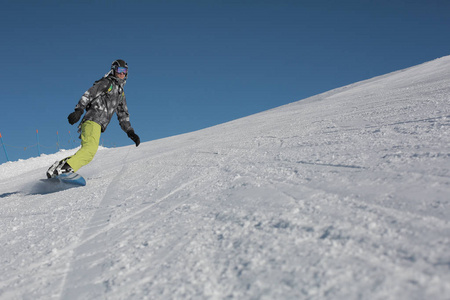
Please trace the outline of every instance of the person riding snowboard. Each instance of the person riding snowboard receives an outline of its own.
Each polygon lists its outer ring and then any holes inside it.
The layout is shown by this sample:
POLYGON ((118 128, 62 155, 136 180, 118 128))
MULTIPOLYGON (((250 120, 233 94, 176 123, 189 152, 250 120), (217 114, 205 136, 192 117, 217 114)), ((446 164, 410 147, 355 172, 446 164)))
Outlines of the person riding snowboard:
POLYGON ((79 121, 85 109, 86 113, 79 126, 81 142, 81 147, 75 154, 60 161, 55 162, 47 171, 47 177, 50 178, 57 176, 63 173, 71 173, 76 172, 83 166, 91 162, 95 155, 99 145, 101 132, 105 131, 114 113, 116 113, 121 127, 138 147, 140 143, 140 139, 131 126, 129 119, 129 115, 123 88, 126 82, 128 71, 128 65, 124 60, 118 59, 113 62, 111 66, 111 70, 102 78, 94 83, 92 87, 86 91, 77 104, 74 111, 68 117, 68 121, 72 125, 79 121))

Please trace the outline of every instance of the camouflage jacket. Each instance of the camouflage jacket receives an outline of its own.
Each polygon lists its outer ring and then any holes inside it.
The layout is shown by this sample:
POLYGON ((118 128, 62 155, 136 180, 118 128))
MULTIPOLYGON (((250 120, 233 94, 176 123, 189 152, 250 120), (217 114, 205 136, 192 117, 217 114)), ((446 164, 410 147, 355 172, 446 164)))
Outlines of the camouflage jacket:
POLYGON ((116 113, 121 127, 123 131, 127 132, 133 129, 130 124, 128 111, 125 94, 123 89, 124 81, 121 84, 119 79, 113 76, 109 76, 101 79, 85 92, 74 109, 82 109, 87 111, 80 125, 89 120, 93 121, 101 125, 102 131, 103 133, 109 124, 114 113, 116 113))

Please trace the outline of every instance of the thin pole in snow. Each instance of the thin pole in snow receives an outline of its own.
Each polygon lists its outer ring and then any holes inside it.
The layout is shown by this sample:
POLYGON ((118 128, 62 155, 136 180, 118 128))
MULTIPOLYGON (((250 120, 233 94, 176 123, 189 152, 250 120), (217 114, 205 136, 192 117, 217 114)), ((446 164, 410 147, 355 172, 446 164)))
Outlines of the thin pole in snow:
POLYGON ((60 151, 60 147, 59 136, 58 131, 56 132, 57 138, 57 145, 58 151, 60 151))
POLYGON ((3 148, 4 151, 6 156, 7 161, 9 161, 9 158, 7 153, 6 148, 3 142, 3 139, 1 133, 0 134, 0 138, 3 148))
POLYGON ((69 143, 69 147, 71 144, 74 145, 74 143, 70 130, 68 131, 69 133, 69 138, 70 136, 69 143))
POLYGON ((37 144, 38 154, 39 157, 41 155, 40 148, 39 139, 38 130, 36 129, 37 144))

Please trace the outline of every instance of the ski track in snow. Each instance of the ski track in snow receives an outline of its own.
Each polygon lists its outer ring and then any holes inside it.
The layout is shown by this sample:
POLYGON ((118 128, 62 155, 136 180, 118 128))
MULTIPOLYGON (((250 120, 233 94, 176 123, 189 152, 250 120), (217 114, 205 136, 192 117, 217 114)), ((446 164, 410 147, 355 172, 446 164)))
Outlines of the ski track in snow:
POLYGON ((450 299, 450 83, 450 56, 421 65, 357 83, 258 114, 192 133, 116 149, 101 149, 91 164, 79 170, 89 183, 83 188, 51 187, 40 181, 50 163, 74 153, 75 149, 31 159, 0 165, 0 250, 1 255, 0 299, 450 299))

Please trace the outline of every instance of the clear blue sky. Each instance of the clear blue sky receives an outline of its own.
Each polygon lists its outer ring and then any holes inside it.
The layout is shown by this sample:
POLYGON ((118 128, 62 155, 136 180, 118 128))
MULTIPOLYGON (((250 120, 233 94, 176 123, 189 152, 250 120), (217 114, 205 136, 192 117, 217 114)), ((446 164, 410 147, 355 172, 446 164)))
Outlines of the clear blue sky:
MULTIPOLYGON (((1 91, 0 130, 11 161, 37 155, 36 132, 38 128, 42 153, 56 153, 56 130, 65 149, 80 144, 76 138, 76 127, 68 124, 67 117, 85 91, 109 70, 112 61, 120 57, 129 63, 129 76, 125 90, 133 126, 143 142, 197 130, 273 108, 355 82, 415 65, 450 54, 450 0, 404 1, 397 0, 313 1, 245 1, 169 1, 44 1, 1 1, 0 25, 1 91), (70 131, 77 144, 68 145, 70 131)), ((114 117, 102 138, 106 146, 123 146, 132 144, 114 117)), ((7 160, 0 147, 0 164, 7 160)))

